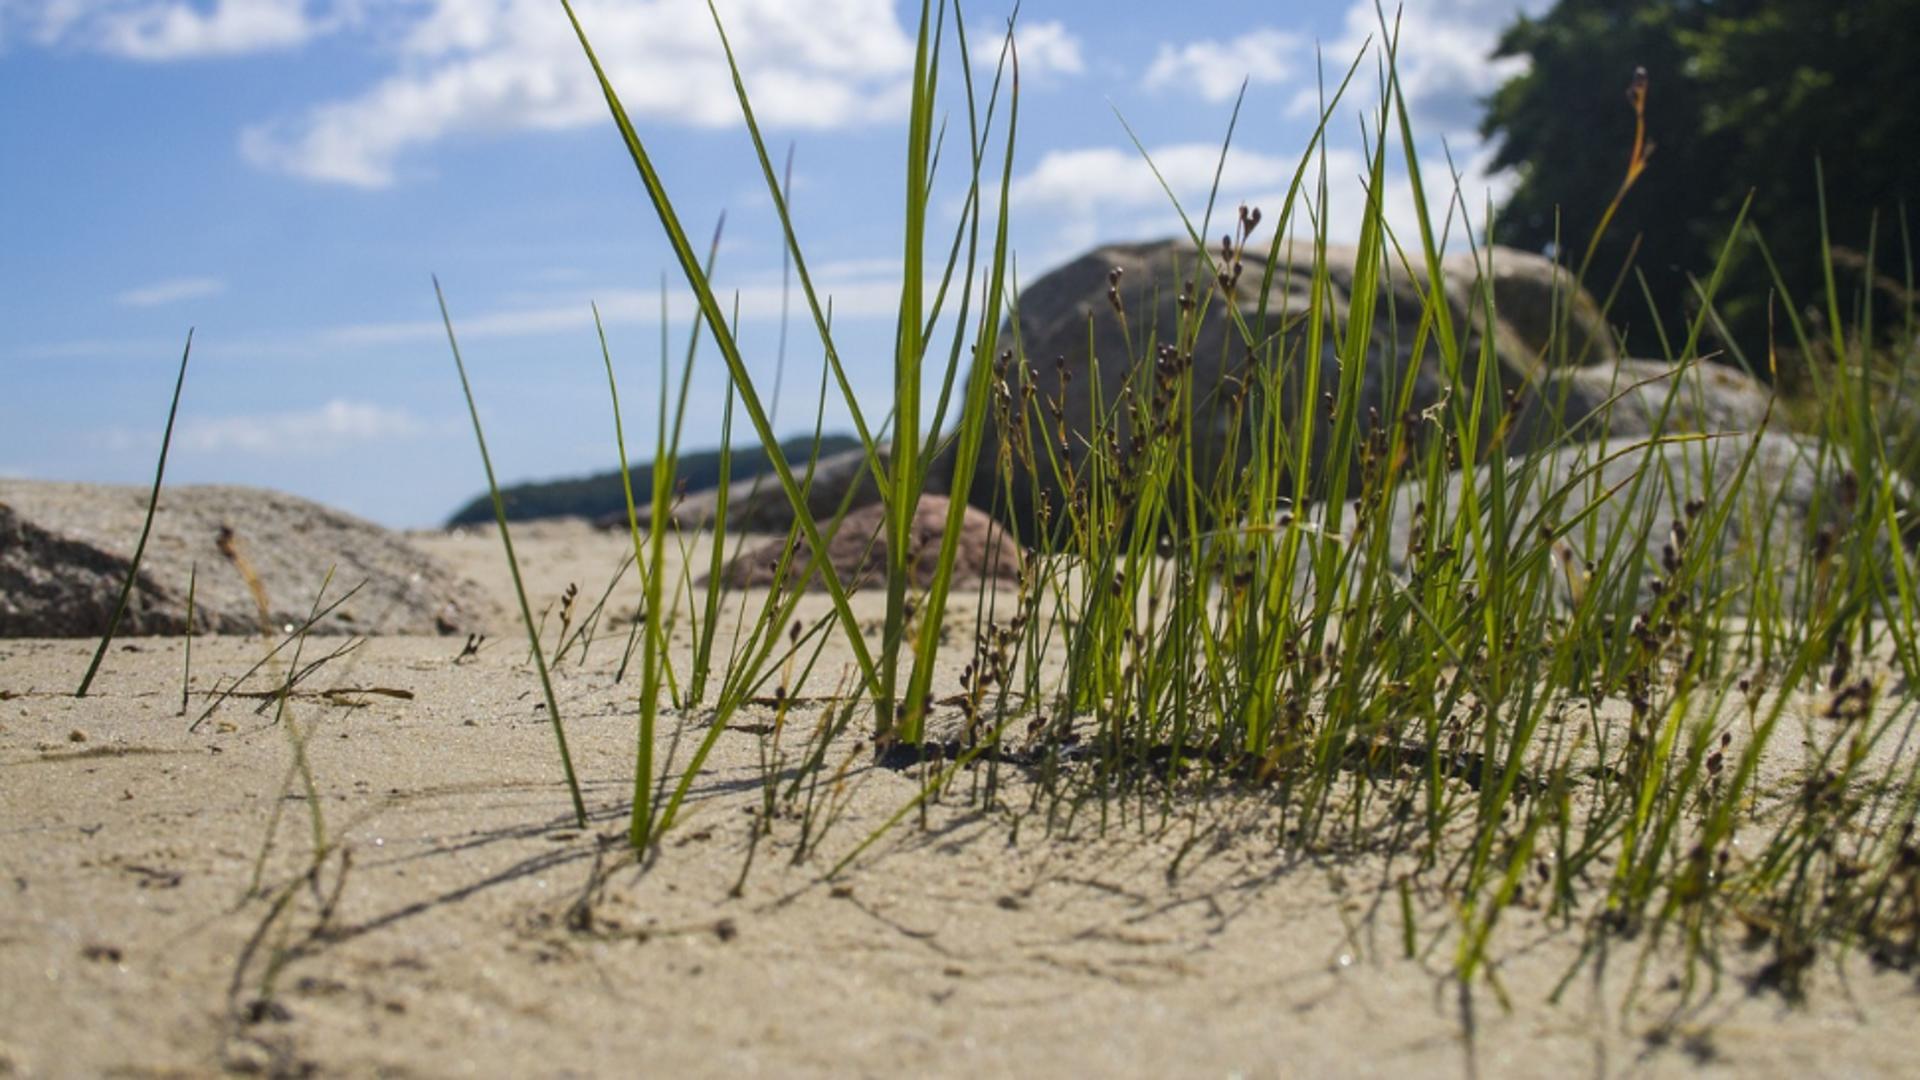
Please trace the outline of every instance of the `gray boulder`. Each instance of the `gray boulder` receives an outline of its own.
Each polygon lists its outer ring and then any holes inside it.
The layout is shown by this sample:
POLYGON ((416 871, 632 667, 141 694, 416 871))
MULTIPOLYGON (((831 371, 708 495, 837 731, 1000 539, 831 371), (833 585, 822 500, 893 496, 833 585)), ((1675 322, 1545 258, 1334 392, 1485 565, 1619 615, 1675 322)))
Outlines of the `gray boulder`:
MULTIPOLYGON (((1318 356, 1307 360, 1314 252, 1307 241, 1285 243, 1271 267, 1264 248, 1243 253, 1236 273, 1213 254, 1216 277, 1187 239, 1097 248, 1027 286, 1019 298, 1017 340, 1025 367, 990 357, 1009 404, 1015 445, 1052 446, 1059 468, 1050 464, 1015 479, 1011 516, 1033 522, 1037 505, 1063 506, 1068 476, 1077 483, 1100 440, 1111 454, 1124 455, 1135 442, 1133 411, 1140 405, 1164 423, 1167 378, 1191 376, 1190 413, 1197 473, 1205 477, 1224 465, 1239 402, 1255 386, 1278 386, 1258 407, 1277 410, 1290 426, 1315 424, 1316 470, 1326 470, 1333 426, 1319 400, 1304 401, 1309 364, 1318 365, 1318 396, 1337 390, 1343 373, 1338 354, 1352 319, 1367 315, 1364 367, 1358 374, 1362 432, 1399 417, 1399 390, 1412 370, 1407 413, 1423 412, 1453 399, 1439 347, 1428 339, 1415 369, 1414 348, 1429 295, 1425 269, 1391 261, 1382 270, 1376 297, 1355 296, 1359 254, 1351 247, 1328 246, 1323 332, 1318 356)), ((1574 288, 1566 272, 1542 257, 1500 247, 1451 256, 1443 263, 1445 307, 1459 336, 1463 386, 1473 385, 1486 337, 1491 339, 1497 396, 1534 394, 1556 360, 1584 360, 1609 370, 1619 363, 1612 337, 1590 295, 1574 288), (1490 327, 1486 312, 1489 293, 1497 314, 1490 327)), ((991 469, 979 469, 969 497, 986 506, 993 495, 991 469)), ((994 428, 985 444, 991 448, 1010 433, 994 428)), ((1543 411, 1535 410, 1534 434, 1544 437, 1543 411)))
MULTIPOLYGON (((1190 412, 1199 474, 1221 467, 1233 430, 1235 397, 1253 380, 1255 365, 1287 364, 1276 406, 1291 424, 1310 416, 1323 470, 1332 429, 1322 408, 1302 401, 1313 250, 1306 242, 1286 244, 1270 269, 1264 248, 1243 254, 1239 275, 1223 283, 1211 277, 1189 241, 1175 240, 1097 248, 1029 283, 1019 297, 1018 326, 1003 330, 1003 348, 1019 348, 1025 367, 992 357, 1001 402, 1039 467, 1016 474, 1011 506, 999 509, 1030 537, 1040 501, 1057 510, 1065 504, 1066 486, 1044 448, 1077 479, 1085 475, 1097 426, 1113 456, 1122 456, 1135 440, 1133 408, 1143 405, 1163 423, 1171 408, 1162 400, 1162 374, 1191 374, 1190 412), (1187 346, 1162 354, 1184 323, 1187 346)), ((1473 380, 1485 338, 1491 338, 1498 394, 1513 396, 1517 410, 1503 437, 1505 452, 1516 455, 1571 440, 1644 435, 1654 431, 1752 431, 1767 418, 1768 393, 1757 381, 1719 364, 1694 364, 1668 408, 1671 372, 1659 362, 1621 359, 1596 303, 1549 259, 1496 246, 1446 257, 1443 297, 1461 340, 1465 379, 1473 380)), ((1396 263, 1383 273, 1367 330, 1367 361, 1359 374, 1363 430, 1391 419, 1428 296, 1425 270, 1396 263)), ((1338 338, 1354 313, 1355 249, 1328 247, 1327 323, 1318 361, 1321 392, 1339 386, 1338 338)), ((857 453, 821 461, 809 507, 824 519, 852 489, 856 508, 878 498, 857 453)), ((735 484, 728 513, 734 527, 780 531, 791 523, 791 510, 777 483, 735 484)), ((1414 376, 1409 411, 1417 413, 1452 400, 1439 349, 1429 341, 1414 376)), ((982 508, 995 504, 994 457, 1007 434, 992 421, 968 499, 982 508)), ((711 493, 687 499, 674 514, 682 525, 711 521, 716 502, 711 493)), ((951 448, 935 464, 929 490, 951 491, 955 464, 951 448)), ((1418 434, 1442 429, 1423 423, 1418 434)))
POLYGON ((1619 360, 1612 333, 1596 300, 1585 289, 1575 289, 1571 273, 1540 255, 1496 245, 1483 250, 1459 252, 1442 258, 1449 302, 1456 313, 1467 308, 1471 325, 1484 329, 1484 308, 1476 296, 1475 287, 1483 282, 1489 286, 1497 324, 1495 334, 1501 356, 1524 370, 1590 365, 1605 366, 1619 360))
MULTIPOLYGON (((1703 523, 1723 511, 1727 517, 1715 550, 1696 553, 1709 581, 1734 593, 1735 608, 1744 608, 1751 584, 1760 580, 1792 597, 1807 554, 1823 530, 1838 539, 1857 521, 1857 508, 1842 479, 1848 467, 1837 448, 1819 438, 1769 431, 1755 435, 1719 438, 1639 439, 1624 437, 1558 446, 1533 458, 1534 472, 1508 472, 1508 490, 1516 535, 1533 545, 1531 527, 1543 522, 1571 522, 1592 511, 1564 537, 1577 571, 1604 562, 1610 536, 1620 531, 1623 552, 1634 553, 1633 539, 1644 532, 1641 592, 1650 591, 1652 579, 1664 575, 1664 548, 1675 540, 1675 523, 1692 525, 1682 533, 1682 544, 1702 544, 1703 523), (1703 517, 1690 523, 1689 504, 1703 517)), ((1390 569, 1404 577, 1419 569, 1409 558, 1419 492, 1409 486, 1396 499, 1388 544, 1390 569)), ((1484 486, 1488 481, 1486 466, 1448 477, 1447 505, 1457 507, 1466 478, 1484 486)), ((1905 483, 1895 487, 1902 504, 1912 503, 1905 483)), ((1616 569, 1625 567, 1628 560, 1614 559, 1616 569)))
MULTIPOLYGON (((249 634, 262 628, 258 603, 237 562, 222 551, 223 543, 251 568, 267 598, 268 621, 275 631, 306 621, 329 567, 335 569, 326 602, 364 581, 358 593, 313 628, 323 634, 426 634, 468 632, 484 628, 500 614, 480 590, 380 526, 305 500, 273 491, 227 486, 164 487, 136 583, 119 634, 175 634, 185 630, 190 569, 197 564, 194 623, 196 631, 249 634)), ((0 480, 0 637, 94 636, 105 632, 141 531, 150 489, 136 487, 0 480)))
POLYGON ((1627 359, 1614 363, 1550 370, 1528 392, 1506 443, 1508 454, 1522 454, 1565 441, 1645 437, 1657 433, 1755 433, 1772 422, 1772 395, 1765 385, 1735 368, 1708 362, 1675 366, 1657 360, 1627 359))

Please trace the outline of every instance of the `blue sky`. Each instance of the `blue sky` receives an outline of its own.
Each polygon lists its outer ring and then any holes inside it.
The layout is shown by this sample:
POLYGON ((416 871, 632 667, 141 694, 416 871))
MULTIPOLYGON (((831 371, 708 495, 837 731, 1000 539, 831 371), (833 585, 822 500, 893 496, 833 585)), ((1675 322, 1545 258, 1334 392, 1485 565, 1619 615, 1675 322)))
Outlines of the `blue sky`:
MULTIPOLYGON (((651 445, 660 348, 660 281, 675 265, 556 0, 0 0, 0 415, 0 476, 147 483, 186 329, 197 331, 168 480, 277 486, 395 526, 432 525, 484 484, 429 282, 443 281, 503 481, 579 474, 614 464, 611 415, 588 303, 605 311, 632 444, 651 445)), ((1021 8, 1022 114, 1013 185, 1013 241, 1023 280, 1096 243, 1172 235, 1179 222, 1115 115, 1124 115, 1183 199, 1201 204, 1241 79, 1250 85, 1221 199, 1274 207, 1315 122, 1316 49, 1334 79, 1377 27, 1371 0, 1182 4, 1031 0, 1021 8)), ((796 146, 794 213, 810 268, 835 301, 836 338, 867 412, 882 414, 890 394, 891 310, 898 292, 905 91, 917 8, 881 0, 718 0, 763 125, 775 147, 796 146)), ((692 232, 704 238, 725 211, 719 283, 739 292, 748 365, 770 380, 778 335, 781 259, 778 232, 702 0, 580 0, 577 8, 692 232)), ((1486 58, 1501 27, 1543 0, 1406 0, 1400 60, 1428 176, 1444 175, 1444 143, 1476 208, 1507 181, 1483 175, 1478 101, 1514 69, 1486 58)), ((1351 238, 1358 216, 1362 110, 1375 107, 1366 74, 1332 123, 1329 216, 1335 236, 1351 238)), ((821 351, 797 305, 778 423, 784 434, 811 428, 821 351)), ((696 373, 686 448, 717 443, 724 375, 711 352, 696 373)), ((965 6, 977 51, 1005 27, 1005 0, 965 6)), ((685 296, 670 277, 669 330, 679 352, 688 326, 685 296)), ((1405 183, 1386 192, 1390 216, 1407 220, 1405 183)), ((845 428, 844 409, 829 401, 828 428, 845 428)))

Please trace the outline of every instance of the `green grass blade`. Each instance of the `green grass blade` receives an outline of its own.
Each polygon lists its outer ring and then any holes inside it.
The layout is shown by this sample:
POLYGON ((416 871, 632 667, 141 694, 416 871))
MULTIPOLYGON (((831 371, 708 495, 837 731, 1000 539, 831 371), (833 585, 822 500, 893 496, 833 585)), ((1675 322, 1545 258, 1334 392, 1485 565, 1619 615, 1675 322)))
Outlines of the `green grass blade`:
MULTIPOLYGON (((1012 68, 1009 114, 987 296, 979 316, 978 345, 963 400, 951 493, 936 567, 925 604, 903 709, 902 738, 911 744, 922 740, 926 707, 962 526, 982 445, 991 394, 992 358, 998 354, 998 336, 1007 270, 1009 205, 1019 101, 1019 68, 1010 25, 1005 48, 1012 68)), ((978 189, 977 165, 973 188, 978 189)))
MULTIPOLYGON (((742 403, 766 451, 810 547, 814 552, 824 552, 827 548, 788 463, 710 285, 703 275, 663 184, 568 0, 561 0, 581 44, 594 70, 609 108, 688 283, 694 291, 703 316, 739 392, 742 403)), ((879 694, 878 670, 836 571, 824 560, 815 560, 840 618, 864 682, 873 693, 879 694)), ((872 441, 862 436, 871 451, 872 441)))
POLYGON ((179 367, 143 527, 114 609, 102 638, 75 695, 78 699, 85 697, 125 613, 151 531, 163 478, 166 461, 190 355, 193 333, 190 328, 179 367))
POLYGON ((556 740, 577 826, 584 829, 587 825, 587 815, 543 651, 539 645, 538 636, 510 535, 504 504, 486 445, 477 406, 464 365, 442 289, 436 277, 434 283, 436 296, 467 404, 487 479, 491 499, 510 570, 523 623, 527 632, 556 740))

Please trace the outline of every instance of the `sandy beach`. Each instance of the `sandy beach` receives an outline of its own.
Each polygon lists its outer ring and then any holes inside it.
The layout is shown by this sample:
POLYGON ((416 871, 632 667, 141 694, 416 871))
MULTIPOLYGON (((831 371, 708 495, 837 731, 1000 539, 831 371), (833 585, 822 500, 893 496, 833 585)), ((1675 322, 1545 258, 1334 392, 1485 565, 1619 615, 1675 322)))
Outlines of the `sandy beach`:
MULTIPOLYGON (((614 682, 626 632, 610 616, 585 656, 560 663, 555 683, 592 821, 576 829, 525 640, 510 623, 465 657, 461 638, 374 637, 305 678, 278 723, 271 697, 232 696, 193 730, 213 696, 267 651, 263 638, 196 639, 187 713, 181 714, 182 637, 118 640, 89 698, 70 696, 95 644, 86 640, 0 640, 0 1075, 1116 1075, 1899 1075, 1913 1068, 1914 976, 1823 953, 1802 1005, 1751 982, 1766 954, 1744 951, 1732 930, 1689 996, 1675 948, 1616 940, 1609 957, 1574 969, 1587 934, 1516 905, 1499 925, 1494 976, 1464 988, 1451 974, 1461 923, 1435 882, 1408 879, 1414 941, 1409 959, 1400 885, 1412 866, 1363 851, 1291 850, 1276 833, 1274 808, 1253 790, 1161 806, 1125 800, 1053 819, 1018 768, 995 769, 996 800, 982 808, 987 769, 969 769, 829 879, 824 875, 921 792, 919 773, 877 767, 859 745, 864 719, 832 747, 845 766, 787 798, 793 756, 821 717, 847 663, 830 648, 786 714, 751 706, 721 735, 677 825, 643 864, 623 844, 633 769, 637 679, 614 682), (294 770, 291 732, 302 733, 317 805, 294 770), (316 808, 326 848, 315 862, 316 808)), ((553 599, 570 581, 595 600, 627 551, 625 537, 562 522, 515 531, 532 597, 553 599)), ((513 606, 497 534, 475 531, 410 538, 513 606)), ((679 766, 705 732, 701 714, 663 711, 659 747, 679 766)), ((270 664, 241 690, 266 691, 287 667, 270 664)), ((308 663, 347 642, 315 637, 304 646, 308 663)), ((632 611, 630 576, 608 609, 632 611)))

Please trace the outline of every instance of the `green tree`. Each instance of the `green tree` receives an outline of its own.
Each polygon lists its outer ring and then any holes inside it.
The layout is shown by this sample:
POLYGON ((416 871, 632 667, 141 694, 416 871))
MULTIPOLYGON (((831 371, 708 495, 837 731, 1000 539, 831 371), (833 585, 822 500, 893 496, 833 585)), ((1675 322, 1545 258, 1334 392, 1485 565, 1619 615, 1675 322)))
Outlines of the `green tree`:
MULTIPOLYGON (((1676 337, 1696 306, 1689 280, 1710 270, 1744 201, 1752 194, 1751 222, 1774 254, 1795 300, 1804 311, 1821 299, 1820 223, 1815 161, 1823 165, 1832 243, 1862 252, 1877 237, 1881 271, 1903 276, 1899 211, 1920 195, 1920 0, 1562 0, 1542 17, 1521 17, 1503 33, 1496 56, 1528 58, 1529 70, 1504 84, 1490 100, 1482 134, 1501 139, 1495 164, 1517 170, 1518 187, 1496 217, 1494 236, 1507 244, 1540 249, 1555 241, 1576 262, 1624 176, 1636 117, 1622 96, 1637 66, 1648 71, 1647 136, 1656 149, 1598 248, 1587 282, 1598 289, 1610 285, 1637 245, 1633 266, 1646 277, 1652 310, 1631 278, 1613 312, 1635 353, 1659 355, 1655 317, 1676 337)), ((1733 339, 1757 359, 1765 345, 1770 278, 1756 248, 1744 237, 1718 307, 1730 322, 1733 339)), ((1860 281, 1860 259, 1839 257, 1849 296, 1860 281)))
MULTIPOLYGON (((521 483, 500 488, 509 521, 534 520, 571 516, 597 520, 610 518, 625 523, 626 493, 621 472, 616 469, 583 477, 521 483)), ((680 454, 674 471, 688 493, 697 493, 717 487, 720 476, 720 451, 716 450, 680 454)), ((757 446, 735 448, 728 473, 732 482, 772 474, 772 460, 757 446)), ((447 527, 491 523, 494 517, 490 492, 475 496, 448 518, 447 527)), ((652 465, 636 462, 630 469, 635 505, 645 505, 651 498, 652 465)), ((793 437, 780 445, 788 460, 804 464, 815 451, 815 439, 810 435, 793 437)), ((817 443, 822 458, 860 447, 858 440, 848 435, 824 435, 817 443)))

